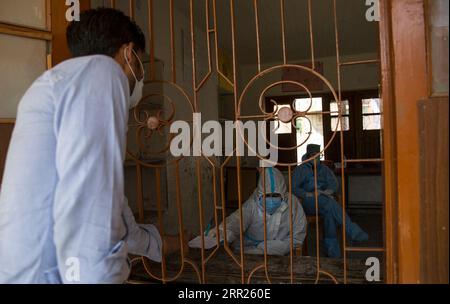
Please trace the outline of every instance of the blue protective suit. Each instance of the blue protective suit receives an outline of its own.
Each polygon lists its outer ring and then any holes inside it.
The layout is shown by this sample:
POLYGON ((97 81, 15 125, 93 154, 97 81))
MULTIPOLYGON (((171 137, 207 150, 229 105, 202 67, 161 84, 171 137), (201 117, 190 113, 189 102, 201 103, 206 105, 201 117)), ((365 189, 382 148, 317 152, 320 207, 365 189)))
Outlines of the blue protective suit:
MULTIPOLYGON (((343 212, 342 208, 336 201, 333 195, 338 189, 338 182, 333 172, 326 166, 317 161, 317 180, 318 202, 318 213, 323 218, 324 228, 324 245, 326 252, 329 257, 340 257, 341 253, 340 246, 337 237, 337 227, 343 225, 343 212)), ((307 215, 316 215, 315 193, 314 162, 310 161, 299 166, 295 169, 292 178, 292 185, 294 194, 301 199, 303 207, 307 215)), ((348 215, 346 215, 346 232, 350 240, 359 241, 364 241, 368 239, 367 235, 357 224, 353 223, 348 215)), ((309 157, 303 157, 304 161, 309 157)))

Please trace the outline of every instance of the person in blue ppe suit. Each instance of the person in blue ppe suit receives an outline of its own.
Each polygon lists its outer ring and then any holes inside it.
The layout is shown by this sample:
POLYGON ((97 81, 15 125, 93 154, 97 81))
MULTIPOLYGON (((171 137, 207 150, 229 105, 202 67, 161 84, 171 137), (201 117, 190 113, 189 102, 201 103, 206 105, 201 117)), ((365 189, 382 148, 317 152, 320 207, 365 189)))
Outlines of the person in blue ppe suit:
MULTIPOLYGON (((292 207, 293 238, 294 248, 301 246, 304 241, 306 233, 306 217, 298 199, 293 195, 288 193, 286 186, 284 177, 278 169, 274 168, 262 168, 257 188, 247 201, 242 205, 243 221, 244 254, 264 254, 264 246, 267 245, 267 254, 283 256, 289 254, 290 250, 290 223, 289 196, 292 200, 292 207), (264 191, 266 194, 266 216, 267 242, 264 242, 264 191), (265 174, 265 190, 262 174, 265 174)), ((240 213, 238 209, 226 219, 226 233, 227 241, 233 245, 236 250, 240 250, 240 213)), ((224 228, 222 223, 219 227, 220 234, 222 239, 224 238, 224 228)), ((216 237, 216 229, 212 229, 208 236, 216 237)))
POLYGON ((113 9, 87 10, 80 15, 81 20, 72 22, 67 29, 67 42, 73 57, 46 72, 35 81, 20 101, 16 122, 8 152, 0 196, 0 283, 124 283, 130 274, 129 253, 146 256, 155 261, 161 261, 161 238, 157 229, 153 225, 138 226, 124 196, 124 175, 123 168, 129 110, 141 99, 144 74, 141 58, 145 49, 145 36, 136 24, 121 12, 113 9))
MULTIPOLYGON (((343 225, 343 212, 342 208, 337 202, 333 196, 338 191, 338 182, 333 172, 326 166, 320 163, 320 146, 312 144, 307 146, 307 152, 302 158, 302 162, 317 155, 316 159, 317 177, 318 207, 318 214, 323 218, 324 226, 324 245, 326 253, 329 257, 338 258, 341 254, 340 246, 337 237, 337 227, 343 225)), ((303 207, 307 215, 316 215, 315 192, 314 159, 297 167, 294 171, 292 178, 293 191, 296 196, 301 199, 303 207)), ((361 242, 368 240, 368 234, 361 229, 356 223, 353 223, 348 215, 346 215, 346 232, 351 241, 361 242)))

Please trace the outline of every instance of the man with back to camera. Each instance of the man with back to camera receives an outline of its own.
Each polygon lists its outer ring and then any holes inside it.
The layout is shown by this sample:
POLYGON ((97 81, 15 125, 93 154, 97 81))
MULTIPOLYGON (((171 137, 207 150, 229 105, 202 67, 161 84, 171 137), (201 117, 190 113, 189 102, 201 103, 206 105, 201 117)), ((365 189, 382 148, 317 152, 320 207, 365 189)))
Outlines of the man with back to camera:
MULTIPOLYGON (((145 256, 156 261, 161 261, 162 240, 157 229, 151 225, 137 225, 124 195, 124 181, 123 164, 125 156, 126 135, 129 110, 141 100, 144 81, 144 70, 141 59, 145 51, 145 38, 139 27, 119 10, 102 8, 83 12, 79 22, 72 22, 67 29, 67 42, 73 57, 46 72, 34 82, 23 97, 19 105, 17 118, 8 153, 0 196, 0 283, 123 283, 129 277, 130 267, 127 257, 129 253, 145 256), (71 276, 75 264, 80 273, 71 276)), ((178 238, 166 238, 167 252, 178 250, 178 238)))

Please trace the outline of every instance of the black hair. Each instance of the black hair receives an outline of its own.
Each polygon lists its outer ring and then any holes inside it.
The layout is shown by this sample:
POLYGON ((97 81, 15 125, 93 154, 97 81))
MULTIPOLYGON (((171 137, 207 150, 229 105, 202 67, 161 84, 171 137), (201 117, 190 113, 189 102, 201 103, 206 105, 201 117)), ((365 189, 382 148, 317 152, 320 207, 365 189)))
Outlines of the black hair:
POLYGON ((101 54, 114 57, 123 45, 132 42, 135 44, 134 50, 145 52, 145 37, 138 25, 122 12, 118 10, 107 8, 97 8, 99 9, 86 10, 80 14, 80 21, 72 21, 69 25, 66 32, 67 43, 73 57, 76 57, 101 54))

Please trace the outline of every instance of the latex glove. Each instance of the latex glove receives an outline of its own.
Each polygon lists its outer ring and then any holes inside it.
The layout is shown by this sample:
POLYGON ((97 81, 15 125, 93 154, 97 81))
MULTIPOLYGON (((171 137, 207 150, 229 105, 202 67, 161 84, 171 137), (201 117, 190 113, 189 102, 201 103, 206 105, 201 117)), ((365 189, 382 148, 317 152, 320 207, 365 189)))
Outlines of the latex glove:
POLYGON ((262 248, 256 247, 250 248, 246 247, 248 248, 245 248, 244 252, 245 254, 254 255, 260 255, 264 254, 264 249, 262 248))
MULTIPOLYGON (((233 242, 234 238, 233 233, 229 230, 227 230, 227 242, 229 243, 233 242)), ((212 229, 211 229, 207 235, 209 237, 217 238, 217 236, 216 229, 214 228, 212 229)), ((220 239, 221 243, 224 239, 223 229, 222 231, 222 229, 219 229, 220 239)))

